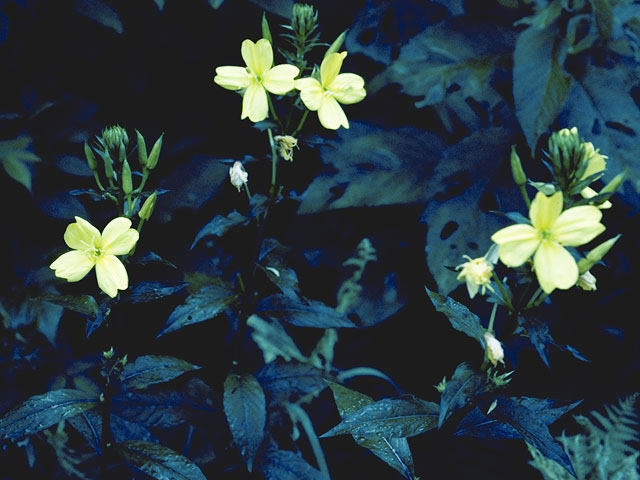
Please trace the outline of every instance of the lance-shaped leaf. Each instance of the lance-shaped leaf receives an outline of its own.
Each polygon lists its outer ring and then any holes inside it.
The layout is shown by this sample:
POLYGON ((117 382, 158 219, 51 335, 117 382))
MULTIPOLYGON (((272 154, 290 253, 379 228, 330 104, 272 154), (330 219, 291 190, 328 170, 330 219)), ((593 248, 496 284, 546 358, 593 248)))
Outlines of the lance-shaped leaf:
POLYGON ((189 283, 183 283, 176 285, 166 285, 160 282, 141 282, 130 289, 130 294, 129 301, 132 303, 144 303, 154 301, 174 294, 184 289, 189 283))
POLYGON ((283 327, 277 320, 266 321, 255 315, 251 315, 247 321, 247 325, 253 329, 252 338, 258 345, 262 351, 265 363, 268 364, 280 356, 287 361, 294 359, 305 363, 307 359, 300 351, 296 344, 283 327))
POLYGON ((321 436, 321 438, 343 434, 366 436, 379 435, 386 438, 400 438, 414 436, 425 432, 437 426, 437 419, 439 411, 439 406, 432 402, 428 402, 412 397, 400 399, 384 399, 364 406, 355 412, 345 416, 342 422, 321 436))
POLYGON ((95 316, 98 312, 98 305, 94 297, 90 295, 78 295, 80 296, 66 295, 46 294, 37 298, 61 306, 67 309, 75 311, 84 315, 95 316))
POLYGON ((87 319, 86 330, 86 336, 88 337, 96 330, 97 330, 108 317, 111 312, 111 306, 116 302, 116 298, 105 297, 100 304, 98 308, 98 312, 93 319, 87 319))
POLYGON ((438 420, 438 428, 441 428, 444 423, 455 411, 467 406, 478 395, 486 391, 488 384, 486 377, 482 374, 473 370, 466 362, 462 362, 456 369, 451 379, 446 382, 445 389, 441 396, 439 417, 438 420))
POLYGON ((471 311, 464 305, 447 296, 434 292, 425 287, 427 293, 437 311, 444 313, 448 318, 452 326, 456 329, 477 340, 483 345, 483 336, 486 330, 481 324, 479 317, 471 311))
POLYGON ((203 287, 196 293, 189 296, 183 304, 176 307, 170 315, 164 327, 158 335, 158 337, 190 325, 208 320, 220 314, 228 307, 240 297, 228 288, 215 285, 208 285, 203 287))
POLYGON ((36 433, 42 430, 98 405, 98 399, 92 395, 82 391, 73 389, 52 390, 46 394, 33 396, 3 416, 0 420, 0 437, 13 440, 36 433))
POLYGON ((161 445, 140 441, 128 441, 115 445, 115 452, 135 471, 140 471, 154 479, 159 480, 206 480, 206 478, 198 466, 188 458, 181 455, 171 449, 161 445))
POLYGON ((153 384, 167 382, 189 371, 195 370, 201 368, 181 359, 173 357, 165 356, 148 355, 139 357, 132 363, 128 363, 125 367, 122 374, 122 384, 124 388, 143 389, 153 384))
POLYGON ((268 449, 263 453, 259 466, 264 476, 268 480, 326 480, 320 471, 312 466, 301 456, 291 451, 282 450, 268 449))
MULTIPOLYGON (((414 467, 412 455, 406 438, 388 438, 378 435, 363 436, 361 435, 352 435, 357 444, 369 450, 390 466, 408 478, 413 478, 414 467)), ((356 412, 367 405, 373 404, 374 400, 370 397, 361 393, 332 382, 327 382, 332 390, 338 411, 342 419, 356 412)))
POLYGON ((200 230, 196 236, 190 248, 193 249, 200 240, 206 236, 222 236, 227 231, 233 227, 239 225, 247 225, 250 221, 250 217, 249 219, 235 210, 225 216, 223 215, 217 215, 200 230))
POLYGON ((313 300, 303 300, 299 298, 295 298, 282 294, 276 294, 264 298, 258 303, 257 313, 267 316, 283 320, 293 325, 303 327, 326 328, 356 327, 345 315, 338 312, 334 309, 319 301, 313 300))
POLYGON ((289 362, 284 363, 278 362, 272 362, 263 366, 261 370, 256 374, 256 379, 261 383, 262 387, 272 398, 276 395, 284 396, 288 399, 290 395, 305 395, 312 392, 320 391, 326 387, 325 376, 325 372, 307 363, 289 362))
POLYGON ((232 374, 227 375, 224 385, 223 406, 230 430, 249 471, 251 471, 254 459, 264 436, 264 430, 266 419, 266 402, 264 393, 258 381, 250 374, 232 374))

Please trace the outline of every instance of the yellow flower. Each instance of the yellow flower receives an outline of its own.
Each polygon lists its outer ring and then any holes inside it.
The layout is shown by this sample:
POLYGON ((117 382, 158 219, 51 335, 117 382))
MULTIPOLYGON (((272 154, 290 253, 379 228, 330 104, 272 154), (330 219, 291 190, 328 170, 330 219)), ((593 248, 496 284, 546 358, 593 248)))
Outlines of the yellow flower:
MULTIPOLYGON (((599 149, 594 149, 592 142, 584 142, 585 150, 585 156, 588 162, 587 167, 581 178, 581 181, 594 174, 602 172, 606 169, 606 160, 608 157, 599 153, 599 149)), ((587 199, 598 195, 598 192, 589 187, 585 187, 580 193, 582 197, 587 199)), ((605 209, 612 208, 612 203, 608 200, 598 205, 598 208, 605 209)))
POLYGON ((366 95, 363 78, 358 75, 350 73, 339 74, 342 64, 347 52, 329 54, 323 60, 320 69, 320 82, 314 78, 309 77, 295 80, 295 88, 301 91, 301 98, 306 107, 311 111, 317 111, 320 122, 325 128, 335 130, 342 126, 349 129, 349 124, 347 118, 338 102, 345 104, 354 104, 364 99, 366 95))
POLYGON ((508 226, 493 234, 490 240, 499 245, 499 258, 506 266, 515 267, 522 265, 533 255, 533 263, 535 272, 541 287, 546 293, 552 292, 555 288, 568 289, 577 283, 579 271, 575 259, 563 246, 575 247, 587 243, 606 229, 600 222, 603 213, 596 207, 588 205, 573 207, 562 212, 563 199, 562 192, 557 192, 548 197, 539 191, 530 206, 529 216, 533 225, 521 224, 508 226))
POLYGON ((225 66, 217 67, 214 82, 226 89, 233 90, 246 89, 243 95, 243 104, 241 119, 248 118, 255 123, 261 121, 268 117, 268 106, 267 91, 277 95, 283 95, 294 89, 294 78, 299 74, 299 70, 296 66, 285 64, 273 66, 273 52, 271 44, 268 40, 264 38, 255 43, 248 39, 244 40, 241 47, 241 54, 247 68, 238 66, 225 66))
POLYGON ((493 265, 484 257, 480 257, 473 259, 467 255, 463 255, 468 261, 457 266, 455 270, 461 270, 457 277, 457 280, 465 280, 467 288, 470 298, 474 298, 481 286, 481 294, 484 295, 487 288, 492 291, 494 291, 490 284, 493 270, 493 265))
POLYGON ((116 296, 119 290, 124 290, 128 288, 128 277, 125 267, 116 255, 128 254, 138 241, 139 235, 135 229, 130 228, 131 222, 128 218, 118 217, 109 222, 101 234, 96 228, 87 221, 76 216, 76 222, 68 225, 64 235, 65 242, 73 250, 62 255, 50 265, 57 277, 64 278, 71 282, 79 281, 87 275, 95 265, 98 285, 104 292, 112 298, 116 296))

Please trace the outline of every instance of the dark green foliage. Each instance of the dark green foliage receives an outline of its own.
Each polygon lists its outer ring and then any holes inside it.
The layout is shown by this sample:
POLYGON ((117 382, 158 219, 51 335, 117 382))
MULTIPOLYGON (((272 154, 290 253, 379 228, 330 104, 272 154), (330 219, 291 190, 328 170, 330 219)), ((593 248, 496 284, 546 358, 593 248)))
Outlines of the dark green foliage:
POLYGON ((157 480, 206 480, 206 478, 196 464, 187 458, 168 448, 161 445, 136 440, 117 444, 114 448, 117 454, 123 458, 132 469, 142 472, 157 480))
POLYGON ((264 298, 258 303, 257 312, 265 316, 279 319, 296 326, 302 327, 325 328, 330 328, 355 327, 356 325, 348 319, 346 315, 338 312, 320 301, 287 296, 282 294, 276 294, 264 298))
POLYGON ((167 382, 187 372, 199 369, 200 368, 180 359, 172 357, 151 355, 138 357, 134 362, 126 364, 123 370, 121 378, 123 388, 128 389, 144 389, 151 385, 159 383, 167 382))
POLYGON ((472 312, 464 305, 454 300, 450 297, 434 292, 425 287, 427 293, 436 310, 445 314, 449 320, 452 327, 479 341, 482 345, 483 341, 483 336, 486 330, 480 323, 480 318, 472 312))
POLYGON ((301 456, 291 451, 269 449, 261 456, 260 469, 267 480, 326 480, 320 471, 312 466, 301 456))
POLYGON ((467 363, 461 363, 456 369, 451 379, 447 380, 444 391, 441 396, 438 423, 437 421, 438 428, 441 428, 445 421, 455 412, 460 409, 469 407, 472 403, 475 397, 489 390, 489 383, 486 375, 475 370, 467 363))

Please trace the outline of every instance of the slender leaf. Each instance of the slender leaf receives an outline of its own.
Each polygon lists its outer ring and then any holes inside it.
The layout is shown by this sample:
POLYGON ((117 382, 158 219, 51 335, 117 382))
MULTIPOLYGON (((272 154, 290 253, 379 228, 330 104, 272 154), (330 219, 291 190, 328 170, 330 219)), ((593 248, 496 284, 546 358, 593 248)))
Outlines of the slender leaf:
POLYGON ((263 438, 266 419, 266 402, 264 393, 258 381, 250 374, 232 374, 227 375, 224 385, 223 405, 230 430, 249 471, 251 471, 254 459, 263 438))
POLYGON ((265 363, 268 364, 274 360, 279 356, 288 361, 292 359, 305 362, 307 359, 301 352, 293 340, 282 326, 277 320, 266 321, 254 314, 250 316, 246 324, 253 329, 252 338, 260 348, 262 350, 265 363))
POLYGON ((120 443, 115 446, 115 450, 127 463, 130 467, 147 475, 156 480, 206 480, 206 478, 200 469, 194 462, 172 450, 164 446, 147 442, 134 440, 120 443))
POLYGON ((259 303, 256 311, 266 316, 277 318, 297 326, 304 327, 327 328, 356 327, 344 314, 338 312, 334 309, 319 301, 311 300, 303 300, 299 298, 292 298, 283 294, 275 294, 262 299, 259 303))
POLYGON ((318 392, 326 387, 325 379, 326 375, 323 371, 313 366, 306 363, 292 362, 272 362, 263 366, 256 375, 256 378, 262 386, 263 390, 272 397, 275 395, 282 395, 288 398, 292 395, 297 395, 301 396, 313 392, 318 392))
POLYGON ((202 228, 195 237, 190 249, 193 249, 200 240, 206 236, 221 236, 230 229, 238 225, 247 225, 251 220, 235 210, 225 216, 221 215, 217 215, 202 228))
POLYGON ((117 297, 113 298, 105 297, 99 305, 97 315, 92 319, 87 319, 86 330, 86 336, 89 337, 95 330, 99 328, 102 324, 108 317, 111 311, 111 307, 116 301, 117 297))
POLYGON ((67 309, 75 311, 84 315, 93 316, 97 315, 99 308, 97 303, 94 297, 90 295, 78 295, 80 296, 66 295, 46 294, 39 297, 39 299, 61 306, 67 309))
POLYGON ((83 391, 72 389, 61 389, 51 391, 45 394, 33 396, 3 416, 0 420, 0 437, 13 440, 38 432, 51 426, 98 405, 98 399, 83 391))
POLYGON ((157 300, 174 294, 184 289, 189 283, 183 283, 176 285, 166 285, 160 282, 141 282, 130 289, 130 295, 129 300, 133 303, 144 303, 157 300))
POLYGON ((486 329, 481 325, 480 318, 472 312, 464 305, 447 296, 434 292, 425 287, 427 293, 437 311, 444 313, 448 318, 452 326, 456 329, 477 340, 481 343, 483 343, 482 339, 486 329))
POLYGON ((75 8, 77 12, 98 23, 117 32, 119 34, 123 34, 123 25, 117 12, 112 7, 100 0, 76 0, 75 4, 75 8))
POLYGON ((132 363, 128 363, 125 367, 122 374, 122 384, 124 388, 143 389, 153 384, 167 382, 189 371, 195 370, 200 368, 181 359, 173 357, 165 356, 148 355, 139 357, 132 363))
POLYGON ((486 391, 487 383, 486 377, 482 374, 472 369, 467 362, 462 362, 456 369, 451 379, 447 381, 445 388, 441 396, 440 409, 438 421, 438 428, 441 428, 445 421, 456 411, 470 405, 474 397, 486 391))

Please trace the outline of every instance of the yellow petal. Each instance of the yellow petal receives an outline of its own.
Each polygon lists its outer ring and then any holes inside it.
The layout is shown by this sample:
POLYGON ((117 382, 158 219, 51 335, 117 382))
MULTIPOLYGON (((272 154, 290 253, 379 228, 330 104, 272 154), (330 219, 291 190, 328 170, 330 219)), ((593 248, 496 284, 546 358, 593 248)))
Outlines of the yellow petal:
POLYGON ((306 107, 311 111, 315 111, 319 109, 322 102, 324 91, 321 85, 316 79, 309 77, 301 79, 295 80, 294 83, 295 88, 301 91, 301 98, 306 107))
POLYGON ((506 227, 498 231, 492 235, 491 240, 499 246, 498 253, 500 260, 506 265, 512 267, 516 267, 521 265, 528 260, 538 247, 541 240, 541 235, 536 229, 529 225, 523 224, 519 224, 506 227))
POLYGON ((606 157, 595 150, 591 142, 585 142, 586 157, 588 158, 588 165, 586 169, 581 178, 582 179, 586 178, 596 173, 604 171, 606 168, 606 157))
POLYGON ((529 215, 533 225, 537 229, 541 231, 549 230, 556 220, 562 211, 563 201, 562 191, 559 191, 548 197, 543 192, 538 192, 531 204, 529 215))
POLYGON ((342 126, 347 129, 349 128, 349 124, 347 118, 338 102, 334 98, 325 96, 322 99, 320 107, 318 110, 318 117, 321 123, 325 128, 335 130, 342 126))
POLYGON ((364 79, 358 75, 349 73, 342 74, 339 74, 327 89, 331 91, 339 102, 345 104, 353 104, 359 102, 365 98, 366 94, 364 87, 364 79))
POLYGON ((273 65, 273 54, 272 47, 269 41, 265 39, 261 39, 256 43, 255 43, 248 39, 243 41, 241 48, 242 57, 249 69, 256 75, 261 75, 273 65))
POLYGON ((282 95, 294 89, 294 78, 299 74, 299 69, 293 65, 283 64, 274 67, 265 72, 263 79, 263 87, 270 92, 278 95, 282 95))
POLYGON ((102 255, 98 260, 96 264, 96 274, 99 288, 112 298, 116 296, 119 290, 125 290, 128 286, 128 276, 125 267, 118 258, 112 255, 102 255))
POLYGON ((268 111, 267 94, 262 85, 256 83, 252 83, 245 92, 243 98, 243 108, 242 110, 241 119, 248 118, 253 122, 258 122, 264 120, 268 115, 268 111))
POLYGON ((80 250, 84 250, 92 246, 96 241, 99 244, 101 236, 99 231, 87 221, 80 217, 75 216, 76 222, 69 225, 66 229, 64 236, 65 243, 72 249, 80 250))
POLYGON ((536 252, 534 259, 534 268, 541 287, 546 293, 550 293, 556 288, 563 289, 567 289, 575 285, 578 279, 578 268, 575 260, 567 250, 556 242, 549 240, 543 240, 536 252))
POLYGON ((232 66, 222 66, 216 68, 216 75, 214 78, 214 82, 224 88, 231 90, 237 90, 245 88, 250 84, 252 78, 244 67, 232 66))
POLYGON ((578 246, 587 243, 605 230, 605 226, 599 222, 603 214, 597 207, 589 205, 584 205, 568 209, 561 214, 554 224, 551 230, 553 239, 563 245, 570 246, 578 246))
POLYGON ((347 54, 347 52, 342 52, 340 53, 333 53, 324 58, 321 64, 320 71, 321 82, 323 87, 331 85, 336 78, 342 65, 343 61, 347 54))
POLYGON ((57 277, 66 279, 70 282, 75 282, 80 280, 85 277, 95 264, 95 259, 77 250, 73 250, 62 255, 55 260, 49 267, 54 270, 57 277))
MULTIPOLYGON (((589 187, 585 187, 580 193, 582 197, 588 199, 598 195, 598 192, 589 187)), ((608 200, 607 200, 602 203, 598 205, 595 206, 600 209, 608 209, 612 207, 612 203, 608 200)))
POLYGON ((138 240, 139 236, 138 232, 131 228, 131 220, 124 217, 119 217, 112 220, 104 229, 102 235, 102 254, 121 255, 129 253, 138 240))

